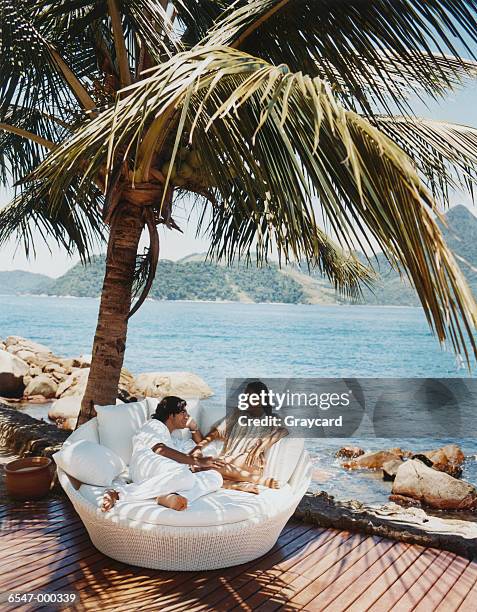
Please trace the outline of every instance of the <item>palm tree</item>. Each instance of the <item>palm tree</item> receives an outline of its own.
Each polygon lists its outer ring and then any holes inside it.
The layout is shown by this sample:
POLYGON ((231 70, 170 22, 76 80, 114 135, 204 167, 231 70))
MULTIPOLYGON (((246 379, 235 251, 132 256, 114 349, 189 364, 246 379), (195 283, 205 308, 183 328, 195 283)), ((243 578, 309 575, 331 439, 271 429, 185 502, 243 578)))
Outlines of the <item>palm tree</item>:
POLYGON ((441 342, 447 340, 469 360, 466 344, 476 351, 472 330, 477 316, 474 300, 435 222, 441 206, 448 203, 448 188, 471 187, 476 178, 477 130, 414 117, 408 96, 441 96, 477 73, 477 64, 462 59, 454 45, 466 46, 477 41, 476 3, 470 0, 248 0, 100 0, 23 1, 1 0, 2 18, 0 76, 1 171, 4 183, 16 183, 15 199, 0 212, 0 244, 16 233, 28 252, 34 247, 32 228, 85 259, 108 232, 107 262, 90 374, 78 423, 95 414, 93 405, 114 403, 125 349, 128 319, 145 298, 155 273, 159 252, 158 224, 178 230, 173 214, 179 198, 200 208, 199 228, 210 236, 210 256, 228 260, 254 257, 260 265, 275 250, 282 261, 300 259, 320 268, 343 293, 354 294, 373 278, 369 268, 361 265, 352 250, 380 250, 413 281, 431 327, 441 342), (149 232, 151 246, 143 256, 137 253, 143 228, 149 232), (141 292, 132 310, 132 298, 141 292))

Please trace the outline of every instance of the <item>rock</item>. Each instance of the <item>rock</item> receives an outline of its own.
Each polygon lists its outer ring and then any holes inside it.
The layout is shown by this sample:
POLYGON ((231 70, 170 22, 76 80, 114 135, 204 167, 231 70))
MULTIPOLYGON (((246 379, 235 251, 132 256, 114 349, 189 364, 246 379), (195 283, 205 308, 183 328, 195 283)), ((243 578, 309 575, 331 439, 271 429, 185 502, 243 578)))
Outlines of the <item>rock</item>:
POLYGON ((59 373, 65 375, 67 371, 63 367, 56 363, 50 362, 48 362, 43 368, 43 372, 48 373, 58 372, 59 373))
POLYGON ((46 398, 54 398, 57 391, 58 385, 49 375, 43 374, 34 378, 33 378, 24 391, 24 395, 27 397, 35 395, 41 395, 46 398))
POLYGON ((192 373, 186 372, 157 372, 153 373, 144 373, 139 375, 136 379, 135 384, 135 388, 131 393, 145 396, 161 398, 170 395, 175 395, 185 399, 192 399, 196 398, 203 399, 207 398, 213 395, 213 391, 202 378, 192 373))
POLYGON ((46 346, 29 340, 22 337, 16 336, 10 336, 6 339, 5 343, 7 347, 12 347, 17 350, 27 350, 35 354, 46 354, 51 355, 52 351, 46 346))
POLYGON ((447 473, 455 477, 460 477, 462 474, 462 465, 465 460, 465 456, 459 446, 454 444, 450 444, 438 449, 433 450, 422 453, 425 456, 432 461, 434 469, 447 473))
POLYGON ((65 418, 61 417, 57 419, 56 420, 56 425, 59 429, 63 430, 72 431, 76 428, 77 417, 65 418))
POLYGON ((469 483, 457 479, 444 472, 438 471, 425 465, 421 461, 410 459, 402 464, 397 471, 392 490, 392 495, 399 495, 415 499, 430 507, 446 510, 466 510, 477 511, 477 489, 469 483))
POLYGON ((383 464, 383 480, 388 481, 393 481, 398 469, 403 463, 402 459, 394 459, 389 461, 388 461, 383 464))
POLYGON ((89 373, 89 369, 75 368, 71 374, 58 386, 56 394, 57 398, 68 396, 77 395, 83 396, 86 386, 89 373))
POLYGON ((89 368, 91 364, 91 356, 81 356, 73 359, 71 365, 72 368, 89 368))
MULTIPOLYGON (((63 380, 58 386, 56 394, 56 398, 78 395, 82 397, 86 389, 90 368, 75 368, 72 373, 63 380)), ((119 386, 127 391, 134 381, 134 376, 124 368, 122 368, 120 377, 119 386)))
POLYGON ((364 454, 365 454, 365 451, 359 447, 343 447, 337 451, 334 457, 351 458, 355 458, 364 454))
POLYGON ((29 372, 30 376, 34 377, 35 376, 39 376, 42 372, 41 368, 35 365, 31 366, 30 365, 30 370, 29 372))
POLYGON ((23 349, 16 352, 15 353, 16 356, 23 360, 29 363, 31 359, 35 357, 35 353, 32 352, 28 350, 23 350, 23 349))
POLYGON ((369 452, 364 454, 349 462, 344 463, 343 466, 348 469, 382 469, 384 463, 394 460, 399 460, 402 456, 390 451, 385 450, 383 451, 369 452))
POLYGON ((22 378, 27 375, 29 371, 29 365, 16 356, 6 351, 0 350, 0 395, 5 397, 18 398, 22 396, 25 386, 22 378))
POLYGON ((28 374, 23 377, 23 382, 25 386, 26 387, 27 387, 29 383, 33 380, 33 377, 29 374, 28 374))
POLYGON ((414 507, 421 508, 422 506, 421 502, 417 500, 410 497, 399 495, 390 495, 389 500, 405 508, 414 507))
POLYGON ((55 401, 52 405, 48 413, 48 418, 55 421, 59 418, 77 418, 81 407, 82 395, 73 395, 71 396, 65 396, 55 401))

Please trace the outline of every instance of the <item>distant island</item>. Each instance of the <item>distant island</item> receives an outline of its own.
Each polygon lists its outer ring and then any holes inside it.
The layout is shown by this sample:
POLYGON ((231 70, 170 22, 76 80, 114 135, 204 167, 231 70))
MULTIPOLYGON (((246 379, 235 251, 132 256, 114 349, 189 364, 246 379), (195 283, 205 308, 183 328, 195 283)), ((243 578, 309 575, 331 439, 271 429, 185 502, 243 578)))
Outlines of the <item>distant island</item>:
MULTIPOLYGON (((232 267, 206 261, 203 254, 189 256, 177 262, 166 260, 160 261, 150 297, 157 300, 228 301, 251 303, 265 302, 319 304, 360 304, 418 306, 419 302, 414 288, 391 267, 381 253, 372 265, 380 275, 372 290, 365 288, 361 298, 353 302, 338 294, 327 280, 306 266, 292 265, 280 268, 274 263, 258 268, 252 265, 239 264, 232 267)), ((0 294, 38 294, 59 296, 98 297, 101 292, 105 261, 104 255, 97 255, 85 266, 77 264, 62 276, 56 279, 43 275, 20 271, 0 272, 0 294)), ((446 240, 466 277, 473 292, 477 295, 477 219, 465 206, 456 206, 446 213, 447 227, 442 228, 446 240)), ((360 253, 360 258, 365 262, 365 257, 360 253)))

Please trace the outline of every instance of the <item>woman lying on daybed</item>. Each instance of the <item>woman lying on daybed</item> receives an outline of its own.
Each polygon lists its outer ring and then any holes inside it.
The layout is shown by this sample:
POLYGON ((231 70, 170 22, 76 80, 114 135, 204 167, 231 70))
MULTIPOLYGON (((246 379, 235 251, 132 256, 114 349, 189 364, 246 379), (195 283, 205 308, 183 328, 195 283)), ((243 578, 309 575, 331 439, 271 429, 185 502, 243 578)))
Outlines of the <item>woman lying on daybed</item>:
POLYGON ((191 456, 200 459, 204 448, 214 440, 223 441, 223 447, 217 458, 224 461, 219 470, 224 479, 235 481, 237 485, 228 487, 255 493, 259 493, 258 483, 271 488, 279 488, 280 484, 275 479, 263 477, 265 465, 265 452, 289 432, 285 429, 270 425, 240 425, 239 417, 246 415, 255 419, 272 415, 271 408, 266 403, 250 400, 268 396, 268 389, 264 383, 257 381, 248 384, 245 390, 245 394, 248 398, 248 406, 245 411, 236 409, 231 416, 225 419, 216 427, 190 452, 191 456))
MULTIPOLYGON (((258 483, 276 489, 280 484, 272 478, 263 479, 264 451, 286 434, 286 430, 262 430, 263 437, 250 438, 234 426, 236 418, 227 419, 203 440, 194 421, 190 420, 186 408, 186 401, 169 395, 159 403, 153 416, 138 432, 133 439, 133 451, 130 468, 132 483, 106 492, 103 499, 102 510, 107 511, 113 507, 117 500, 134 501, 156 498, 157 503, 175 510, 185 510, 190 502, 221 487, 258 493, 258 483), (187 427, 191 429, 193 438, 197 445, 189 455, 179 451, 171 436, 171 431, 187 427), (202 448, 216 438, 224 439, 224 448, 220 457, 200 457, 202 448)), ((265 412, 254 407, 253 415, 259 416, 265 412)))

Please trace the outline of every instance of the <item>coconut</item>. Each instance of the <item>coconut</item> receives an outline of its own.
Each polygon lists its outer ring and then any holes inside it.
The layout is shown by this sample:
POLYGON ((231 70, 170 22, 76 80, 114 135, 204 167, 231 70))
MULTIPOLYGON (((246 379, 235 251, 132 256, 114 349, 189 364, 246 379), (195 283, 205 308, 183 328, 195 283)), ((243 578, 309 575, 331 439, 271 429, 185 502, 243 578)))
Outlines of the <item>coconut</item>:
POLYGON ((193 174, 193 169, 187 163, 183 163, 180 167, 178 172, 179 176, 185 179, 186 179, 190 178, 193 174))
POLYGON ((199 153, 195 150, 191 150, 188 154, 186 158, 187 164, 193 168, 197 169, 201 167, 202 162, 199 153))
MULTIPOLYGON (((168 174, 171 167, 170 159, 162 166, 161 171, 166 178, 168 174)), ((171 174, 171 178, 175 178, 177 171, 175 165, 172 165, 171 174)))

